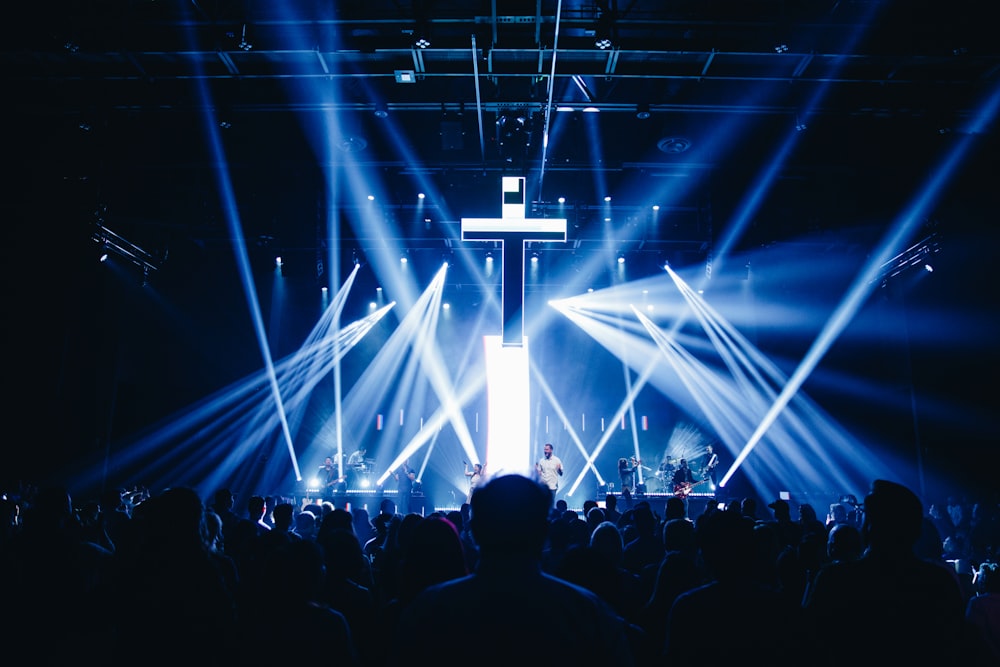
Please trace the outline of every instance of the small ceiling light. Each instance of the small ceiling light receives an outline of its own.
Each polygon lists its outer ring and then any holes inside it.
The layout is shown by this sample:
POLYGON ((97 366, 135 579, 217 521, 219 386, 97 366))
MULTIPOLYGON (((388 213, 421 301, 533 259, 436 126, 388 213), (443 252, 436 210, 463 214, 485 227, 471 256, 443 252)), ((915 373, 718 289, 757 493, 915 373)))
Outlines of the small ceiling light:
POLYGON ((600 109, 594 106, 587 106, 582 109, 583 112, 588 113, 599 113, 600 109))
POLYGON ((617 258, 617 262, 620 264, 624 264, 625 262, 625 258, 624 254, 620 253, 617 258))
POLYGON ((283 264, 283 262, 281 256, 276 256, 275 259, 275 265, 280 268, 283 264))
POLYGON ((660 207, 659 205, 653 205, 652 208, 652 210, 657 211, 661 208, 660 207))
POLYGON ((367 198, 369 201, 373 201, 375 200, 375 196, 371 194, 370 193, 367 197, 367 198))
POLYGON ((539 256, 537 252, 533 252, 531 258, 532 263, 537 263, 539 259, 539 256))
POLYGON ((421 192, 419 193, 418 193, 417 197, 422 200, 426 197, 425 193, 421 192))
POLYGON ((774 46, 774 51, 779 54, 788 52, 789 48, 787 44, 781 43, 774 46))
POLYGON ((559 204, 565 204, 566 199, 564 198, 566 197, 559 197, 557 200, 559 204))
POLYGON ((650 105, 647 103, 640 103, 637 107, 636 114, 636 118, 642 120, 647 119, 651 117, 650 105))
POLYGON ((379 102, 381 103, 376 103, 373 115, 378 118, 386 118, 388 115, 388 111, 387 107, 385 103, 379 102))
POLYGON ((610 202, 611 200, 611 196, 605 196, 604 199, 605 202, 610 202))
POLYGON ((415 46, 421 49, 425 49, 430 47, 431 43, 429 39, 425 36, 419 36, 415 42, 415 46))

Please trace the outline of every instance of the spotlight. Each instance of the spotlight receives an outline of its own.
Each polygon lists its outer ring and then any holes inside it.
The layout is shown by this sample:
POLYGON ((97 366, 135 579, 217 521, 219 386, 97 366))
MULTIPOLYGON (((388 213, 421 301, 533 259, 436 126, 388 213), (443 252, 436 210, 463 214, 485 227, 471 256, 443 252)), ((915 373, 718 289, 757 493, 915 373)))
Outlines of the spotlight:
POLYGON ((253 46, 246 38, 246 24, 243 24, 241 36, 238 46, 241 50, 248 51, 252 50, 253 46))
POLYGON ((596 48, 603 50, 611 49, 614 45, 615 29, 615 19, 614 14, 607 8, 607 3, 602 3, 604 4, 596 21, 594 31, 596 48))
POLYGON ((617 261, 620 265, 625 263, 625 258, 624 253, 619 253, 618 258, 617 256, 617 261))
POLYGON ((421 192, 419 193, 418 193, 417 197, 422 200, 426 197, 425 193, 421 192))
POLYGON ((376 118, 386 118, 388 115, 388 111, 387 107, 385 103, 380 102, 376 104, 374 109, 373 114, 376 118))
POLYGON ((539 255, 538 252, 533 252, 531 258, 532 263, 537 263, 539 259, 539 255))
POLYGON ((636 113, 636 118, 642 120, 647 119, 651 117, 650 107, 648 103, 641 103, 637 106, 636 113))

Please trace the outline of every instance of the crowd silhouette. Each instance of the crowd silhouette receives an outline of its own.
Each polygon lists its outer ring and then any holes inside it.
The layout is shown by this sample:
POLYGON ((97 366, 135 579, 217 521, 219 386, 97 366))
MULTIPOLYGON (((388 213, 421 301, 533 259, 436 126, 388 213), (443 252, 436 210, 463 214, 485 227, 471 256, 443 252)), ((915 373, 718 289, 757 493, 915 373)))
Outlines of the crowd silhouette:
POLYGON ((642 498, 619 513, 615 495, 585 501, 580 512, 553 498, 552 490, 525 476, 503 475, 484 480, 461 509, 404 514, 387 498, 371 516, 366 509, 252 494, 244 501, 227 488, 205 499, 184 486, 139 494, 122 490, 76 503, 66 488, 38 488, 24 484, 4 490, 0 558, 5 619, 2 640, 6 655, 38 663, 273 664, 282 661, 373 667, 440 658, 454 651, 459 640, 480 657, 523 665, 731 665, 738 662, 771 665, 865 666, 887 664, 1000 665, 1000 510, 996 498, 923 503, 911 489, 888 480, 874 480, 857 517, 837 502, 823 523, 810 506, 777 499, 762 512, 751 497, 727 504, 711 502, 695 517, 681 498, 668 499, 662 517, 642 498))

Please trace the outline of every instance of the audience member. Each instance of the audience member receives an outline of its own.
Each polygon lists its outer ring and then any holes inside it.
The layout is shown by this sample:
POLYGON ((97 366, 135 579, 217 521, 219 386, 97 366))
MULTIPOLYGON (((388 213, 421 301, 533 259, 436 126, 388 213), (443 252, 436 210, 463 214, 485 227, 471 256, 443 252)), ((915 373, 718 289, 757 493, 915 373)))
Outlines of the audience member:
POLYGON ((871 492, 864 498, 865 516, 862 533, 866 546, 865 554, 857 560, 831 563, 823 567, 816 576, 804 604, 817 641, 845 618, 851 618, 852 642, 834 641, 823 643, 824 664, 838 667, 895 664, 960 664, 964 601, 956 578, 943 565, 920 559, 913 550, 920 535, 923 518, 922 503, 910 489, 894 482, 879 479, 873 482, 871 492))
POLYGON ((498 664, 542 665, 565 664, 612 664, 621 667, 635 664, 623 621, 602 599, 588 590, 544 573, 539 562, 549 526, 548 515, 553 503, 553 492, 527 477, 511 474, 492 478, 473 496, 471 527, 481 553, 477 570, 468 576, 435 585, 420 593, 403 611, 391 643, 387 665, 411 661, 414 656, 435 656, 441 647, 440 629, 445 627, 452 636, 476 638, 491 637, 503 638, 489 645, 489 660, 498 664))
POLYGON ((703 561, 712 578, 710 582, 678 595, 667 617, 663 655, 664 662, 673 665, 730 665, 744 663, 749 655, 765 664, 779 665, 812 664, 803 655, 804 643, 799 606, 790 603, 773 588, 763 585, 754 573, 754 528, 741 511, 725 510, 702 515, 696 526, 696 537, 703 561), (722 613, 736 621, 725 625, 723 630, 708 621, 722 613))
POLYGON ((233 661, 229 652, 235 635, 237 615, 237 596, 227 562, 213 553, 207 541, 206 516, 202 502, 193 490, 177 486, 137 505, 133 518, 140 533, 132 548, 115 552, 112 608, 116 610, 116 640, 107 659, 108 664, 140 663, 158 665, 174 665, 190 661, 193 655, 206 663, 220 664, 233 661))
POLYGON ((976 656, 979 665, 1000 665, 1000 566, 995 562, 984 562, 978 568, 974 583, 976 594, 967 601, 965 612, 965 616, 974 634, 972 638, 978 648, 976 656))

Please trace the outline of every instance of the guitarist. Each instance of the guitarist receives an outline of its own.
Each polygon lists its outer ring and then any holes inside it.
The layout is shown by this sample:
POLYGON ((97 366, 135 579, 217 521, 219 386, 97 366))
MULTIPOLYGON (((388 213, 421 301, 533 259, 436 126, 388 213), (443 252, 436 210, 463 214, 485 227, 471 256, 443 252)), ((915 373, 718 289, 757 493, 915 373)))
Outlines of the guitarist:
POLYGON ((681 458, 678 466, 673 473, 672 480, 674 495, 684 498, 688 494, 695 483, 692 471, 688 466, 686 459, 681 458))
POLYGON ((325 458, 324 465, 320 467, 320 472, 322 485, 322 496, 326 499, 330 499, 335 492, 347 490, 344 488, 345 476, 342 476, 332 457, 329 456, 325 458))
POLYGON ((705 478, 711 480, 711 486, 713 489, 717 487, 717 469, 719 462, 719 457, 714 448, 714 445, 708 443, 706 456, 707 458, 703 471, 705 478))

